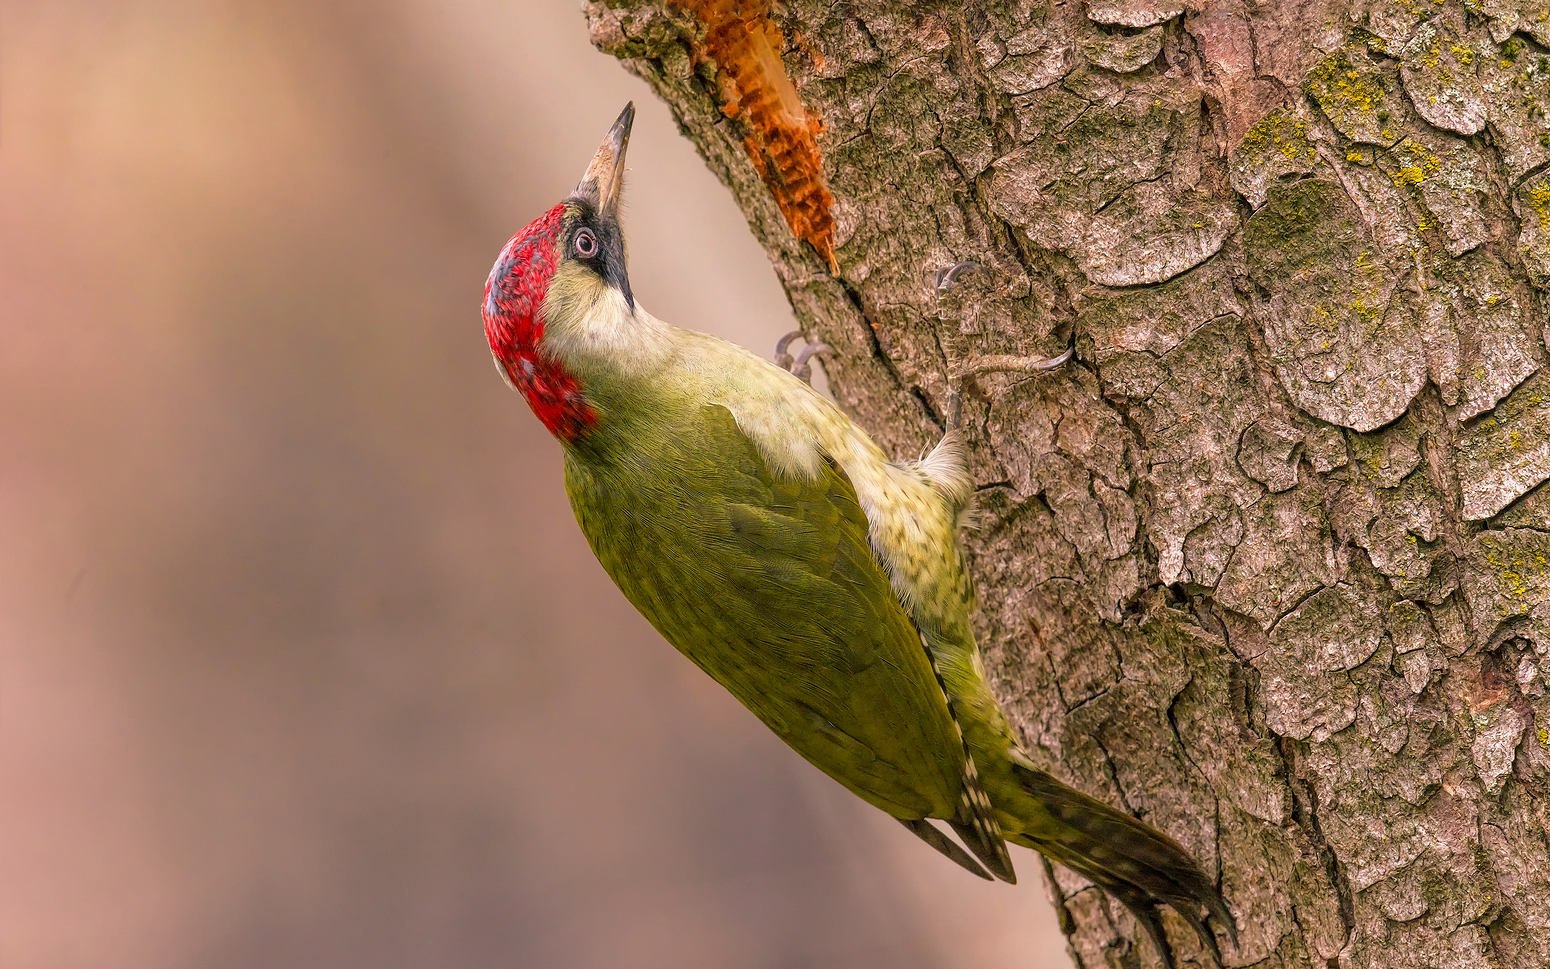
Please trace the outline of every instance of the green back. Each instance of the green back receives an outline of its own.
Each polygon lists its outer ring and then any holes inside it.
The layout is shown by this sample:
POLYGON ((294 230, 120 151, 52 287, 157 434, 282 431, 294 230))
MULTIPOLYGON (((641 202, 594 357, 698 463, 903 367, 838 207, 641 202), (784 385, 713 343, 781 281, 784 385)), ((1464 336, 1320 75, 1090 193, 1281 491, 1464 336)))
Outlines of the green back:
POLYGON ((833 462, 812 482, 777 478, 722 406, 689 404, 678 415, 656 412, 651 421, 600 429, 586 445, 567 451, 566 486, 579 522, 597 557, 625 595, 665 638, 725 687, 801 755, 862 798, 899 818, 957 816, 966 756, 918 632, 896 598, 869 544, 867 520, 845 475, 833 462))

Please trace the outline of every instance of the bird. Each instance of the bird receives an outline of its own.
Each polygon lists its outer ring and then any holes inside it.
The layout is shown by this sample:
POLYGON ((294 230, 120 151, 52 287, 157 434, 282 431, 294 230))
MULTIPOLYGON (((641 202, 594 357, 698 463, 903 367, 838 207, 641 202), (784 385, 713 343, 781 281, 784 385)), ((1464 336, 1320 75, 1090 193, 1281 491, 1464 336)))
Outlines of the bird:
POLYGON ((1236 941, 1236 927, 1221 892, 1188 851, 1164 833, 1066 784, 1034 764, 990 687, 972 629, 975 595, 959 537, 974 489, 960 429, 951 426, 924 458, 896 463, 830 399, 787 370, 738 345, 655 318, 638 303, 631 287, 620 217, 625 155, 635 113, 631 102, 612 125, 573 193, 509 238, 485 281, 482 320, 497 370, 562 446, 565 488, 582 533, 617 588, 666 640, 721 685, 804 759, 965 869, 982 878, 1016 882, 1009 844, 1033 849, 1089 879, 1130 909, 1167 965, 1173 961, 1159 915, 1165 905, 1176 911, 1220 959, 1210 920, 1236 941))

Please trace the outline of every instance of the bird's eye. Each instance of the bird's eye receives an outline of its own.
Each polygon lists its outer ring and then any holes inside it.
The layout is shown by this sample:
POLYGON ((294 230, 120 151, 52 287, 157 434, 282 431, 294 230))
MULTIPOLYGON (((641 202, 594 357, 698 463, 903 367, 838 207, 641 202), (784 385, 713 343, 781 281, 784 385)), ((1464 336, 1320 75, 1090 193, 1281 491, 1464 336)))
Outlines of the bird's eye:
POLYGON ((573 240, 573 248, 577 256, 584 258, 590 258, 596 255, 598 251, 598 243, 594 233, 590 229, 581 228, 576 233, 573 240))

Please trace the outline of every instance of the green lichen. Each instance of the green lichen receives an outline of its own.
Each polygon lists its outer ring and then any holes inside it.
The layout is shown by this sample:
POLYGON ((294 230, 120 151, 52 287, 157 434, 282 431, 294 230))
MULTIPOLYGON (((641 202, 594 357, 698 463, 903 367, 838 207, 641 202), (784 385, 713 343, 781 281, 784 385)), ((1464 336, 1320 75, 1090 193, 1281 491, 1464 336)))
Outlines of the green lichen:
POLYGON ((1550 229, 1550 183, 1543 183, 1528 188, 1526 194, 1530 208, 1536 215, 1541 229, 1550 229))
POLYGON ((1480 53, 1469 43, 1447 42, 1436 36, 1435 28, 1429 24, 1423 28, 1422 41, 1425 45, 1410 56, 1406 63, 1413 69, 1422 69, 1444 85, 1453 81, 1453 67, 1471 67, 1480 53))
POLYGON ((1442 161, 1425 146, 1408 137, 1393 148, 1392 155, 1400 166, 1390 177, 1396 187, 1411 187, 1419 185, 1428 178, 1439 173, 1442 169, 1442 161))
POLYGON ((1371 434, 1353 434, 1348 435, 1356 462, 1355 466, 1368 480, 1377 480, 1381 478, 1388 461, 1380 436, 1371 434))
POLYGON ((1327 110, 1373 113, 1382 104, 1387 92, 1381 76, 1375 72, 1357 70, 1343 50, 1327 58, 1313 69, 1309 77, 1309 83, 1314 89, 1312 95, 1327 110))
POLYGON ((1498 591, 1504 598, 1512 600, 1526 609, 1538 603, 1546 586, 1550 584, 1550 560, 1544 552, 1534 548, 1531 542, 1504 541, 1501 536, 1513 534, 1510 531, 1483 535, 1480 542, 1486 564, 1495 576, 1498 591))
POLYGON ((1307 137, 1308 123, 1277 110, 1265 116, 1245 133, 1239 149, 1240 154, 1246 156, 1262 156, 1271 152, 1277 153, 1290 163, 1302 158, 1313 159, 1316 155, 1315 148, 1307 137))
POLYGON ((1452 79, 1451 72, 1444 62, 1442 43, 1434 39, 1432 43, 1421 50, 1418 55, 1410 63, 1423 69, 1441 82, 1445 84, 1452 79))
POLYGON ((1335 127, 1348 137, 1358 140, 1370 140, 1387 126, 1391 113, 1389 102, 1390 92, 1389 82, 1382 72, 1374 67, 1363 48, 1349 45, 1326 58, 1313 68, 1304 83, 1304 91, 1313 99, 1335 127))
POLYGON ((1382 312, 1387 307, 1370 303, 1358 295, 1351 301, 1349 308, 1352 318, 1368 327, 1376 326, 1380 322, 1382 312))

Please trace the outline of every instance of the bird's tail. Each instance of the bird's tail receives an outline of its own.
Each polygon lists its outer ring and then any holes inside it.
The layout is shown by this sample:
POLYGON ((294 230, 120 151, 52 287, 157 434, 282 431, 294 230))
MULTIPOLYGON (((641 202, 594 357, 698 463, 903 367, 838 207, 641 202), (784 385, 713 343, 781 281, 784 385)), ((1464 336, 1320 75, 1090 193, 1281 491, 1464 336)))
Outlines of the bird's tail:
POLYGON ((1190 854, 1166 834, 1075 789, 1027 763, 1019 750, 1011 761, 1012 776, 1027 798, 1018 798, 1021 824, 1005 826, 1007 840, 1033 849, 1079 873, 1123 902, 1149 935, 1165 962, 1171 963, 1171 953, 1161 929, 1159 907, 1165 904, 1174 908, 1195 930, 1205 947, 1221 962, 1216 943, 1207 926, 1207 919, 1216 921, 1236 946, 1236 925, 1220 893, 1190 854))

